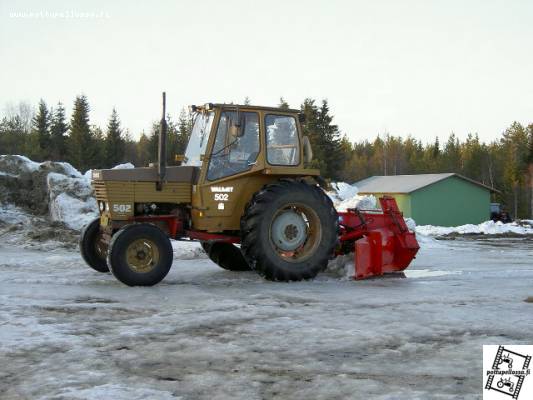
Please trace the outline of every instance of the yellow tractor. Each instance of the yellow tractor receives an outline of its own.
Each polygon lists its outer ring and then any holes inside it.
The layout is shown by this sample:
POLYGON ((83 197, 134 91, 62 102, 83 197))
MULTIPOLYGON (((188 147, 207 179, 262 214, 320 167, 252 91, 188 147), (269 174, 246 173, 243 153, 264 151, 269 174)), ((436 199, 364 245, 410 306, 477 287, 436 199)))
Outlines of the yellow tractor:
POLYGON ((111 271, 118 280, 130 286, 151 286, 163 280, 172 265, 173 253, 170 239, 199 241, 211 260, 223 268, 232 271, 253 270, 269 280, 294 281, 313 278, 327 266, 328 260, 336 255, 354 251, 358 245, 361 249, 359 278, 404 269, 415 255, 418 248, 414 234, 408 231, 393 200, 388 198, 383 213, 376 214, 370 225, 359 210, 338 214, 329 198, 319 185, 321 181, 319 171, 306 167, 313 157, 310 142, 302 133, 300 112, 296 110, 245 105, 209 104, 191 107, 194 117, 192 132, 180 166, 166 166, 166 143, 165 96, 163 92, 163 107, 157 164, 143 168, 93 170, 92 181, 101 215, 83 230, 80 240, 81 255, 90 267, 101 272, 111 271), (384 233, 382 243, 374 243, 380 228, 384 233), (376 225, 376 218, 386 222, 376 225))

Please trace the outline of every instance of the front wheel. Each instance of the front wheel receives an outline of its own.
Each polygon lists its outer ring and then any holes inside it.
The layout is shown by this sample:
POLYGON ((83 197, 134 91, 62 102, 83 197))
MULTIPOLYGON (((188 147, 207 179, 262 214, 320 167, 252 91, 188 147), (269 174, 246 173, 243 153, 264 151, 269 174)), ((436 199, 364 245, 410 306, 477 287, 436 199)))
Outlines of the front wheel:
POLYGON ((116 233, 111 241, 107 259, 108 266, 115 277, 123 283, 129 286, 152 286, 163 280, 168 273, 172 264, 173 258, 173 253, 171 244, 168 236, 155 225, 147 224, 132 224, 124 227, 116 233))
POLYGON ((290 180, 286 179, 266 186, 253 197, 241 219, 241 232, 242 240, 241 249, 250 267, 269 280, 282 281, 295 281, 314 278, 318 273, 326 268, 328 261, 332 255, 337 241, 338 225, 338 216, 329 197, 317 186, 311 185, 302 180, 290 180))
POLYGON ((80 236, 79 245, 81 255, 85 262, 93 269, 101 273, 110 272, 106 262, 107 248, 102 239, 102 234, 100 228, 100 218, 96 218, 83 229, 80 236))

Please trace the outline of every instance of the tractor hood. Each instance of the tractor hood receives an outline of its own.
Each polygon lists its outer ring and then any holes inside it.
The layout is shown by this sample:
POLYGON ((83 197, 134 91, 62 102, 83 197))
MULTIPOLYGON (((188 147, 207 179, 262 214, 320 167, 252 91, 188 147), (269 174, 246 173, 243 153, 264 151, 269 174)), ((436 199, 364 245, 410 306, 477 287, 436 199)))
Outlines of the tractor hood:
MULTIPOLYGON (((110 169, 92 170, 92 179, 96 181, 117 181, 140 182, 158 182, 158 173, 157 168, 149 167, 141 167, 143 168, 120 169, 110 169)), ((194 184, 197 182, 199 174, 199 168, 191 166, 173 166, 166 168, 165 181, 168 182, 184 182, 194 184)))

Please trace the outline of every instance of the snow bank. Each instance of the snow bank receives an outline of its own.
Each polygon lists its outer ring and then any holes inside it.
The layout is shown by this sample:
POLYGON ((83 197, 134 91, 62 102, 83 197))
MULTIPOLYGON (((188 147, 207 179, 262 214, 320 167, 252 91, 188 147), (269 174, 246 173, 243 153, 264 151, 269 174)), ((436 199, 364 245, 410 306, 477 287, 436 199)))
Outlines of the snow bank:
POLYGON ((93 196, 92 189, 88 180, 80 174, 79 177, 70 177, 56 173, 49 173, 47 177, 47 185, 49 193, 49 213, 52 220, 62 222, 70 228, 76 230, 80 230, 92 220, 98 216, 97 202, 93 196))
POLYGON ((506 223, 490 221, 487 221, 477 225, 470 224, 454 227, 444 227, 428 225, 420 226, 416 226, 416 233, 421 235, 432 236, 441 236, 453 234, 484 234, 489 235, 510 234, 526 235, 533 234, 533 227, 519 224, 515 222, 511 223, 506 223))
POLYGON ((326 192, 332 200, 336 209, 339 211, 346 211, 350 208, 371 209, 378 209, 377 202, 375 196, 369 195, 358 195, 358 189, 355 185, 351 185, 344 182, 340 182, 336 183, 331 183, 333 190, 326 192))
MULTIPOLYGON (((53 222, 59 222, 65 224, 69 229, 79 230, 88 222, 97 215, 97 203, 93 196, 89 178, 81 173, 69 163, 48 161, 40 163, 35 162, 23 156, 15 155, 1 155, 0 160, 0 209, 0 220, 7 224, 28 223, 23 220, 30 216, 47 217, 53 222)), ((124 164, 121 168, 128 168, 130 164, 124 164)))

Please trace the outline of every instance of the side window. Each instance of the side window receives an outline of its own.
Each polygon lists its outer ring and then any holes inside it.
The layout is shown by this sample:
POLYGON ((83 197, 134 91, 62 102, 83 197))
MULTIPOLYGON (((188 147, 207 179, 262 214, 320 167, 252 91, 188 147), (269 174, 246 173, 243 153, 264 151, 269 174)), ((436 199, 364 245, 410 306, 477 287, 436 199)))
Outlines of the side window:
POLYGON ((224 111, 221 115, 209 164, 207 179, 211 181, 219 179, 251 169, 255 162, 259 153, 260 146, 259 139, 259 124, 258 115, 253 112, 240 112, 240 121, 237 121, 237 112, 224 111))
POLYGON ((298 135, 296 122, 295 118, 291 116, 275 115, 267 115, 265 118, 267 153, 267 160, 269 164, 276 165, 286 165, 290 166, 299 164, 300 152, 298 135))

